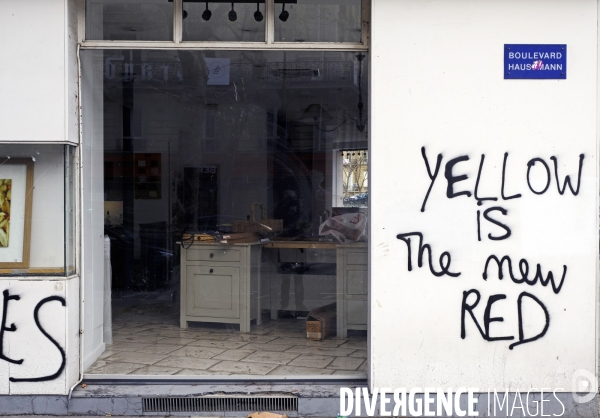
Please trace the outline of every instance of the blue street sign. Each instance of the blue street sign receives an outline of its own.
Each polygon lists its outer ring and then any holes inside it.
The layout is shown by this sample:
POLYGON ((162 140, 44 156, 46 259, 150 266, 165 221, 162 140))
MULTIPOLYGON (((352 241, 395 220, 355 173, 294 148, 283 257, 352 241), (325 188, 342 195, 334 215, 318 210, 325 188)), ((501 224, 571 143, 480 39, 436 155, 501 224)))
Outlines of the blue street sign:
POLYGON ((504 79, 566 79, 567 70, 566 51, 566 44, 504 44, 504 79))

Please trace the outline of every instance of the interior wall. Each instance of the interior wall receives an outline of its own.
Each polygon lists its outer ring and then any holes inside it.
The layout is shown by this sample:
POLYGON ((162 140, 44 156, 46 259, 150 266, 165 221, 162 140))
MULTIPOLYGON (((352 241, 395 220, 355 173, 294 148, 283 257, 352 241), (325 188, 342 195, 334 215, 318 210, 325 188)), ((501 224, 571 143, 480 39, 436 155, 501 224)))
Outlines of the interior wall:
POLYGON ((530 0, 515 2, 498 1, 374 0, 372 11, 372 76, 371 171, 369 181, 372 213, 370 254, 371 359, 370 382, 373 387, 477 387, 479 391, 552 387, 574 392, 572 379, 581 369, 596 375, 596 313, 598 241, 597 124, 597 0, 539 2, 530 0), (505 80, 503 74, 504 44, 567 44, 567 80, 505 80), (524 259, 528 263, 530 283, 540 268, 545 281, 551 270, 557 286, 567 268, 562 288, 523 282, 524 259), (505 260, 503 277, 499 277, 497 264, 491 256, 511 258, 515 280, 511 278, 505 260), (577 192, 561 191, 567 174, 577 192), (423 250, 422 266, 418 261, 420 244, 431 245, 423 250), (478 205, 474 196, 495 198, 478 205), (583 161, 580 178, 578 173, 580 157, 583 161), (540 193, 550 177, 547 191, 540 193))
MULTIPOLYGON (((230 124, 226 118, 216 118, 215 130, 219 133, 212 148, 207 148, 204 132, 204 107, 199 104, 190 105, 182 103, 180 95, 173 97, 163 93, 143 91, 136 95, 135 105, 142 108, 140 136, 134 140, 134 153, 161 153, 161 197, 156 199, 135 199, 134 203, 136 234, 139 233, 139 224, 165 221, 169 208, 169 196, 173 203, 182 198, 177 193, 176 184, 182 180, 183 172, 186 167, 195 167, 218 166, 218 174, 220 186, 219 201, 222 222, 229 222, 233 219, 245 220, 252 202, 267 202, 267 169, 266 142, 262 136, 256 134, 262 132, 258 127, 265 124, 265 112, 257 108, 252 113, 249 120, 243 122, 249 135, 241 138, 237 136, 238 126, 230 124), (239 167, 251 165, 252 172, 247 175, 240 172, 239 167)), ((107 146, 107 152, 121 153, 122 121, 120 112, 122 104, 118 99, 107 102, 105 114, 105 142, 107 146)))

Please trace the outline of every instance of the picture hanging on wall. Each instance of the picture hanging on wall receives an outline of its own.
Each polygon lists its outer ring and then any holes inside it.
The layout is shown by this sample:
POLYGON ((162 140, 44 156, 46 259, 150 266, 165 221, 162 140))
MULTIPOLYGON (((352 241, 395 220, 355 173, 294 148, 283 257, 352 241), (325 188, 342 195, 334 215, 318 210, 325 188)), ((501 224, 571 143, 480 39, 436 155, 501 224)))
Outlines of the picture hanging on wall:
POLYGON ((137 153, 134 158, 135 170, 135 199, 161 199, 161 153, 137 153))
POLYGON ((0 157, 0 269, 21 269, 29 267, 31 228, 31 218, 33 191, 33 160, 25 159, 12 159, 5 157, 0 157))

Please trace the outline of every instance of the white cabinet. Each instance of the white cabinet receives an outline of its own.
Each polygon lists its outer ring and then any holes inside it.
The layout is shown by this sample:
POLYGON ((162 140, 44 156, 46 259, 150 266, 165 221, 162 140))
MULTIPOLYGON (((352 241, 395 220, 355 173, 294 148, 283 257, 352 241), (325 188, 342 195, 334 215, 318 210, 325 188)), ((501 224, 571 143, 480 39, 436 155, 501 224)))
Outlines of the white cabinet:
POLYGON ((368 308, 368 256, 366 243, 355 243, 351 244, 341 244, 337 246, 337 333, 338 337, 347 337, 347 329, 363 330, 367 330, 368 308))
POLYGON ((260 325, 260 267, 261 245, 257 243, 228 245, 213 243, 207 244, 197 243, 181 250, 181 300, 180 323, 181 328, 187 328, 189 321, 228 323, 235 323, 240 324, 240 332, 250 332, 250 322, 255 318, 260 325))

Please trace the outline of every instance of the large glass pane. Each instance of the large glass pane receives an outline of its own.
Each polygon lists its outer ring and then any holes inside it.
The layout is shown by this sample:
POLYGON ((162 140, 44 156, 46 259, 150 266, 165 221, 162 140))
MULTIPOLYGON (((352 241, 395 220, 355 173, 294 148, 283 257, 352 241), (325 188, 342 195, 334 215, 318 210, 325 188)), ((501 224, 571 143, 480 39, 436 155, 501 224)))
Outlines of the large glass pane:
POLYGON ((0 275, 63 275, 75 273, 75 249, 73 238, 75 234, 74 209, 74 169, 74 147, 59 145, 4 145, 0 149, 0 275))
POLYGON ((280 42, 361 42, 361 0, 295 0, 289 1, 275 0, 275 41, 280 42))
POLYGON ((247 1, 241 2, 183 2, 183 41, 227 41, 250 42, 265 42, 265 6, 264 2, 251 3, 247 1))
MULTIPOLYGON (((112 321, 103 325, 108 352, 86 370, 90 374, 264 375, 365 375, 367 334, 367 198, 353 204, 345 204, 349 186, 345 168, 346 160, 360 166, 351 182, 361 183, 360 192, 367 192, 368 159, 341 154, 368 153, 367 60, 363 53, 338 52, 240 51, 86 51, 82 52, 84 91, 84 149, 92 147, 84 179, 89 197, 104 196, 103 205, 86 207, 84 224, 91 225, 90 237, 105 234, 110 241, 109 270, 113 284, 104 287, 105 276, 94 269, 85 280, 100 307, 103 297, 112 299, 112 321)), ((86 265, 100 266, 101 260, 86 260, 86 265)))
POLYGON ((169 41, 173 39, 173 3, 166 0, 86 0, 86 40, 126 40, 149 41, 169 41))

